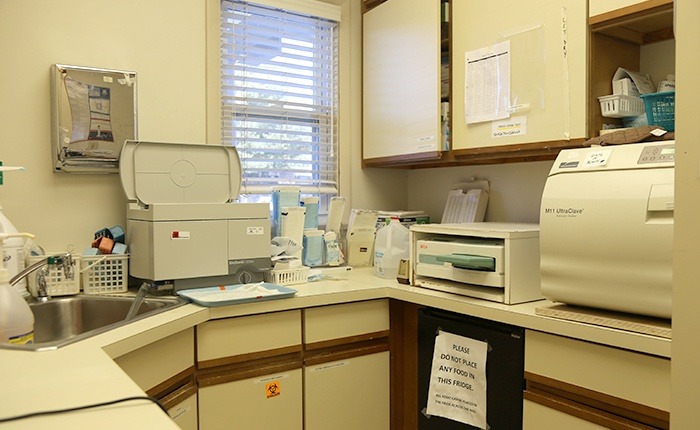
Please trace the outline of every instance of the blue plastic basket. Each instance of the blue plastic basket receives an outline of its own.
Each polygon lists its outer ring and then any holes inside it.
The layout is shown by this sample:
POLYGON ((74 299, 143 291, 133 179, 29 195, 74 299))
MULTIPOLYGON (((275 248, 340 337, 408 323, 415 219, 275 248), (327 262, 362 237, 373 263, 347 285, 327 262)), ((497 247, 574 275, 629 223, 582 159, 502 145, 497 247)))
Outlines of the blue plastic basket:
POLYGON ((644 101, 647 118, 649 125, 657 125, 662 127, 668 131, 673 131, 675 128, 675 91, 670 91, 666 92, 662 92, 646 94, 642 94, 641 96, 644 101))

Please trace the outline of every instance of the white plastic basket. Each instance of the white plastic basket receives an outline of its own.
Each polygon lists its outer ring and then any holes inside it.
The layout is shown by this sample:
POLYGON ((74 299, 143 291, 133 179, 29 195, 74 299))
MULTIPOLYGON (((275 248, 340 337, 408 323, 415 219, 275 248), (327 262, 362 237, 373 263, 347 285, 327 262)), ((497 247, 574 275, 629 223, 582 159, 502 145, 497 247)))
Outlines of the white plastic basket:
MULTIPOLYGON (((67 277, 62 266, 58 265, 53 267, 49 267, 49 273, 45 278, 46 282, 47 292, 50 296, 55 296, 74 295, 80 293, 80 276, 79 272, 80 262, 80 257, 75 255, 71 255, 75 263, 73 267, 73 275, 72 279, 67 277)), ((42 269, 38 269, 27 276, 29 289, 33 296, 37 297, 37 274, 42 269)), ((29 266, 43 260, 47 259, 49 255, 59 255, 60 253, 37 256, 28 256, 27 261, 29 266)))
POLYGON ((86 256, 81 256, 81 268, 83 291, 87 294, 104 294, 125 292, 128 288, 128 260, 129 256, 124 254, 107 254, 109 255, 86 256))
POLYGON ((282 285, 288 285, 306 283, 307 281, 310 268, 306 266, 303 266, 298 268, 281 270, 272 270, 264 274, 265 281, 282 285))
POLYGON ((621 95, 611 95, 598 97, 600 103, 602 115, 603 117, 616 118, 632 117, 641 115, 645 113, 645 107, 643 99, 637 96, 621 95))

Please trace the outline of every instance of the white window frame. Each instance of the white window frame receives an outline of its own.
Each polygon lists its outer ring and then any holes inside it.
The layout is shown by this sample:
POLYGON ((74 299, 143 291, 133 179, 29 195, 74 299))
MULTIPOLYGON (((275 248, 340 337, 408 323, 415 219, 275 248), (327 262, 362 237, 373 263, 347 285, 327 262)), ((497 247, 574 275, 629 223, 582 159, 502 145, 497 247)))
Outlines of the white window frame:
MULTIPOLYGON (((338 111, 339 107, 338 96, 339 89, 337 65, 339 60, 337 50, 334 54, 333 64, 335 76, 335 87, 333 91, 333 105, 330 118, 326 117, 324 121, 330 121, 330 136, 325 136, 326 154, 335 158, 332 162, 321 161, 320 166, 331 166, 334 171, 332 180, 323 182, 319 181, 311 185, 302 181, 298 184, 302 189, 302 195, 316 195, 321 197, 321 213, 323 213, 328 201, 331 196, 338 194, 339 165, 338 148, 339 139, 338 126, 338 111)), ((339 45, 338 34, 340 15, 340 7, 331 4, 310 0, 257 0, 249 3, 262 6, 285 10, 291 13, 300 14, 308 14, 338 22, 333 37, 337 38, 335 44, 336 50, 339 45)), ((243 145, 239 150, 243 166, 243 184, 241 201, 269 201, 270 192, 275 185, 298 185, 295 183, 287 181, 265 183, 261 180, 256 183, 246 180, 246 158, 245 149, 243 145)), ((222 144, 232 144, 235 140, 231 133, 231 128, 223 121, 231 121, 223 119, 231 115, 231 107, 225 105, 228 101, 225 92, 223 81, 226 75, 224 62, 221 58, 221 78, 219 83, 222 87, 221 99, 222 121, 221 126, 222 144)), ((225 15, 225 5, 233 4, 234 0, 221 0, 221 7, 222 27, 225 19, 232 19, 225 15)), ((225 43, 222 33, 220 45, 225 43)), ((223 49, 218 53, 221 57, 223 49)))

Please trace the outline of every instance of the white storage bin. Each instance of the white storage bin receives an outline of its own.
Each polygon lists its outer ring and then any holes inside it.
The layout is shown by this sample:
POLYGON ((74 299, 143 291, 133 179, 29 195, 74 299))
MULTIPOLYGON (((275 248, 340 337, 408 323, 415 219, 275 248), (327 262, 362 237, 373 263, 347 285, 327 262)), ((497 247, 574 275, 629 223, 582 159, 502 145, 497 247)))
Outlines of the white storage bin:
POLYGON ((602 115, 603 117, 614 118, 633 117, 641 115, 645 113, 644 102, 640 97, 618 94, 598 97, 600 103, 602 115))
POLYGON ((81 269, 83 290, 85 294, 104 294, 126 292, 128 288, 128 260, 129 256, 125 254, 106 254, 108 255, 86 256, 81 256, 81 269))
MULTIPOLYGON (((65 273, 62 265, 57 265, 49 268, 49 272, 46 277, 47 293, 52 296, 74 295, 80 293, 80 275, 79 271, 80 265, 80 256, 72 255, 74 262, 72 279, 67 277, 65 273)), ((29 290, 33 296, 37 297, 37 275, 41 268, 34 271, 27 276, 29 290)), ((29 256, 27 259, 27 266, 30 266, 40 261, 45 260, 50 256, 55 255, 62 255, 66 253, 56 253, 39 256, 29 256)))
POLYGON ((307 281, 310 268, 306 266, 303 266, 298 268, 281 270, 272 270, 264 274, 264 278, 266 282, 279 284, 282 285, 286 285, 306 283, 307 281))

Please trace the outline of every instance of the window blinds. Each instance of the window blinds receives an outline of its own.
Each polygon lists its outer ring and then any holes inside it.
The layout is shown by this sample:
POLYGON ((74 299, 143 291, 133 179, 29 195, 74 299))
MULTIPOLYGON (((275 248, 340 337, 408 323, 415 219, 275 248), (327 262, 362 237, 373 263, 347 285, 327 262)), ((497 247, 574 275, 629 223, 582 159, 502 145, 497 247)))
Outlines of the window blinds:
POLYGON ((338 164, 337 133, 338 86, 337 21, 302 14, 238 0, 221 0, 221 68, 222 124, 223 143, 236 146, 241 160, 243 175, 242 194, 269 194, 274 185, 298 185, 304 194, 314 194, 326 197, 337 193, 338 164))

